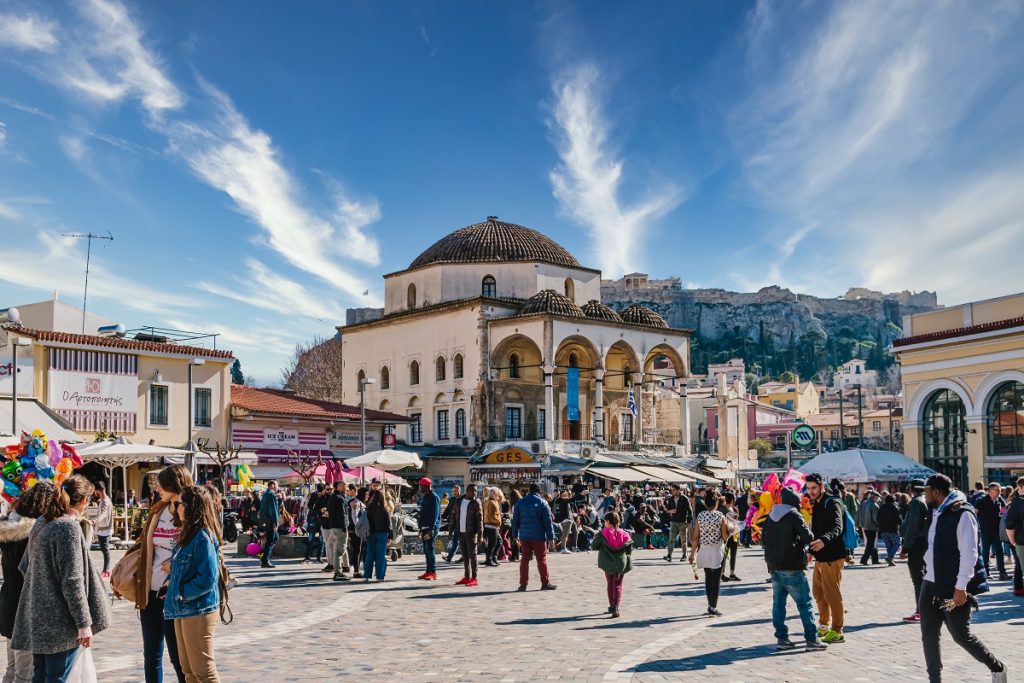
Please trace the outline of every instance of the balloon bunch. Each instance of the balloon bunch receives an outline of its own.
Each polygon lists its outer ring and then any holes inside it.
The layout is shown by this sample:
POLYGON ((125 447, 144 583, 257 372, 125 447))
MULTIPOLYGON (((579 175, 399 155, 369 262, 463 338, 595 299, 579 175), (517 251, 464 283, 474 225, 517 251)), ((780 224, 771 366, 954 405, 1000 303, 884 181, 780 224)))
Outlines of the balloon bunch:
POLYGON ((22 432, 20 443, 9 445, 4 448, 5 460, 0 468, 3 479, 3 489, 0 495, 10 503, 41 480, 52 480, 59 486, 77 468, 82 466, 83 462, 81 457, 73 446, 61 443, 54 439, 48 439, 42 430, 36 428, 32 433, 22 432))
POLYGON ((253 474, 248 464, 243 463, 236 466, 236 480, 240 486, 244 489, 251 487, 253 480, 253 474))

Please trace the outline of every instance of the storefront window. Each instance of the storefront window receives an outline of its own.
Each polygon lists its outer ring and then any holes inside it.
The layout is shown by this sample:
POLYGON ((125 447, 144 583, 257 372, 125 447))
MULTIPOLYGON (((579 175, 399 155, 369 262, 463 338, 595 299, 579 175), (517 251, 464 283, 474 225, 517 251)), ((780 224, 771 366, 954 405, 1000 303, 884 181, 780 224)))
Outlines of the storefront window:
POLYGON ((992 396, 987 410, 988 434, 988 452, 989 456, 1024 454, 1024 383, 1012 381, 1001 385, 992 396))

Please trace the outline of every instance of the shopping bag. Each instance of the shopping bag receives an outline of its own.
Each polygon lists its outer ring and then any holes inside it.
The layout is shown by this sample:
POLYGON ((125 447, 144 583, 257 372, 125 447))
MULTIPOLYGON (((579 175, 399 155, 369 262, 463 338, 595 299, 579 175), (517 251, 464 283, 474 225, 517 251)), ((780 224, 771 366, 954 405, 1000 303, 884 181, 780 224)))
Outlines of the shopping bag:
POLYGON ((67 683, 98 683, 98 680, 92 654, 91 648, 83 647, 79 647, 75 660, 70 673, 66 680, 67 683))

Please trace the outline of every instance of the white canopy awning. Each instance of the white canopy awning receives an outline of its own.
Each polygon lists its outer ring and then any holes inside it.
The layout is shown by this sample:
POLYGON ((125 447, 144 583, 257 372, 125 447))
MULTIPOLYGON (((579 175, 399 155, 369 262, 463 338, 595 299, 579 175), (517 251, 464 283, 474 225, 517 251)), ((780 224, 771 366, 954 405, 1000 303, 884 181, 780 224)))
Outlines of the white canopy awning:
POLYGON ((599 478, 603 478, 623 482, 640 482, 652 480, 657 478, 636 469, 625 467, 601 467, 588 469, 588 474, 599 478))
POLYGON ((423 467, 422 461, 416 453, 392 449, 384 449, 345 459, 345 468, 353 468, 367 466, 387 471, 392 471, 412 467, 418 469, 423 467))
POLYGON ((659 479, 669 483, 691 483, 696 481, 696 479, 681 472, 667 467, 647 466, 641 466, 637 465, 632 468, 642 472, 651 475, 651 477, 659 479))
POLYGON ((146 444, 135 443, 123 437, 117 437, 116 439, 102 440, 79 447, 78 451, 84 462, 95 462, 112 467, 126 467, 141 462, 154 462, 162 458, 175 457, 184 458, 190 451, 179 449, 146 444))
POLYGON ((70 442, 75 443, 83 441, 71 428, 69 423, 35 398, 18 398, 17 403, 17 421, 15 434, 9 434, 12 424, 12 415, 13 409, 11 397, 0 397, 0 446, 16 443, 20 443, 20 435, 22 431, 30 433, 35 429, 40 429, 51 439, 55 439, 61 442, 70 442))

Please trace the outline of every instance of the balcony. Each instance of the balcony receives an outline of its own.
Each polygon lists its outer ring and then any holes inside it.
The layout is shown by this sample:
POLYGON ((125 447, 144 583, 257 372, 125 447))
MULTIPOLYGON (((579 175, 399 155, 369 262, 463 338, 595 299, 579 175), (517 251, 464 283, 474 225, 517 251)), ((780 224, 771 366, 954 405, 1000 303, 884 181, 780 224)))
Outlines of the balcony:
POLYGON ((548 439, 557 440, 588 441, 593 439, 593 425, 575 422, 555 423, 553 435, 546 435, 544 425, 493 425, 488 428, 488 441, 508 441, 515 440, 528 441, 548 439))

